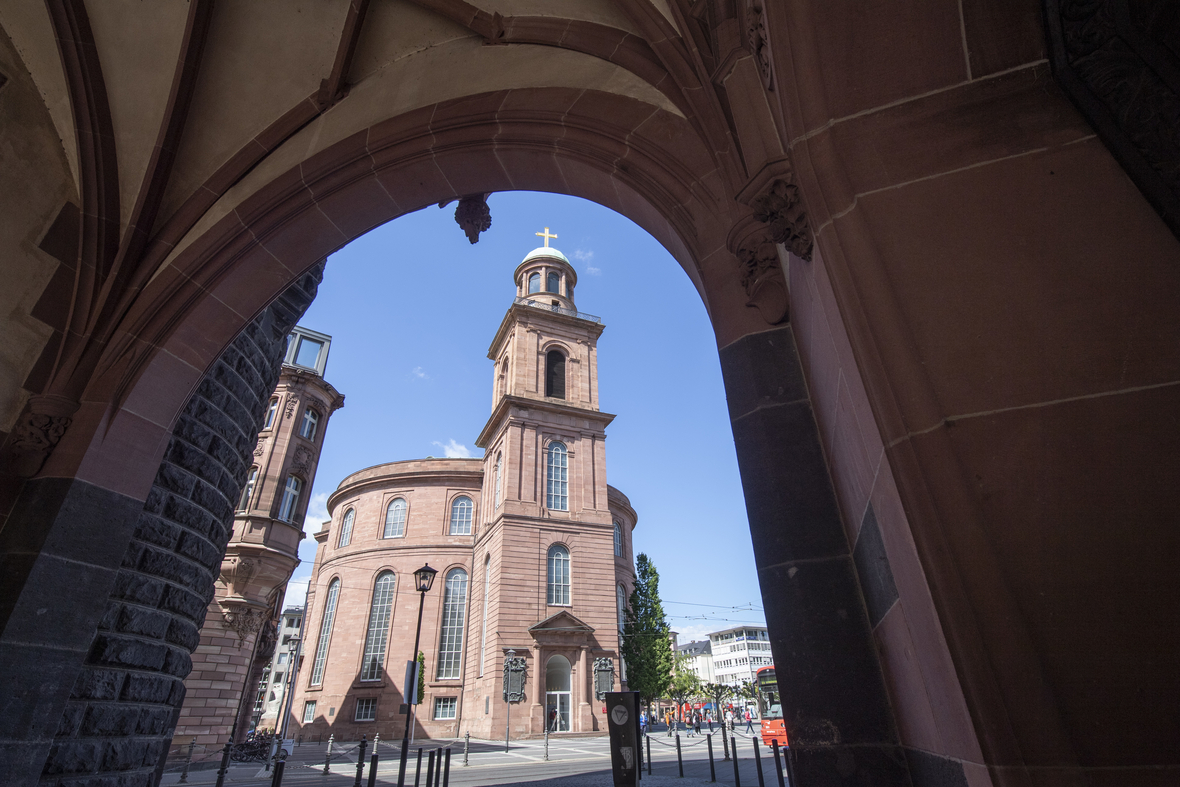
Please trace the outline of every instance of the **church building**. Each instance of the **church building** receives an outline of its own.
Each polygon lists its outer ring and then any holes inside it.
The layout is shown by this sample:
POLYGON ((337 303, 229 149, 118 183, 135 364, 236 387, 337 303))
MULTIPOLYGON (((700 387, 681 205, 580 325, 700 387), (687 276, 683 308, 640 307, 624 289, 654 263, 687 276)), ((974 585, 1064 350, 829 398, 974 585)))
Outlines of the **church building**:
POLYGON ((487 356, 494 362, 492 413, 475 443, 485 451, 483 458, 432 458, 392 462, 360 470, 345 478, 327 502, 331 518, 315 536, 318 546, 308 597, 303 660, 293 707, 298 734, 348 740, 378 734, 385 740, 400 738, 405 728, 406 662, 413 657, 420 601, 413 574, 426 563, 438 572, 431 589, 424 594, 419 651, 425 655, 424 694, 416 707, 416 735, 437 738, 471 733, 475 737, 519 736, 544 732, 606 732, 600 690, 623 687, 619 642, 622 608, 634 585, 632 533, 638 518, 625 495, 607 484, 605 437, 613 416, 599 410, 597 341, 604 327, 599 318, 577 311, 573 295, 577 276, 567 257, 549 244, 547 227, 544 246, 529 253, 515 271, 516 295, 493 339, 487 356), (510 711, 502 695, 505 658, 524 661, 523 695, 510 711))

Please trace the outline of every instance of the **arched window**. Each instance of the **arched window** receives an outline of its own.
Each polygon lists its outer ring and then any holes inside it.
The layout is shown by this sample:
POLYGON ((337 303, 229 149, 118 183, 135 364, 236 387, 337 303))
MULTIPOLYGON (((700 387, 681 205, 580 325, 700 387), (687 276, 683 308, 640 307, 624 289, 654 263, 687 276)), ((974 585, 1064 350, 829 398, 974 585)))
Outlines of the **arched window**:
POLYGON ((616 557, 623 556, 623 537, 621 524, 616 521, 614 524, 614 553, 616 557))
POLYGON ((361 676, 362 681, 380 680, 385 656, 392 605, 392 599, 396 576, 389 570, 378 575, 374 588, 363 654, 361 676))
POLYGON ((344 516, 338 538, 338 548, 346 547, 350 544, 353 528, 355 516, 355 509, 349 507, 344 516))
POLYGON ((549 272, 547 276, 547 286, 546 288, 547 292, 560 294, 560 275, 555 272, 549 272))
POLYGON ((444 591, 443 614, 438 655, 437 679, 457 679, 461 677, 460 673, 467 592, 468 575, 466 571, 457 567, 447 574, 444 591))
POLYGON ((539 273, 534 273, 529 276, 528 283, 528 293, 531 294, 536 293, 540 291, 540 284, 541 278, 539 273))
POLYGON ((278 409, 279 401, 277 397, 275 397, 270 400, 266 414, 263 429, 269 429, 273 426, 278 409))
POLYGON ((249 472, 247 481, 242 491, 237 510, 242 511, 247 510, 256 484, 259 471, 258 467, 252 467, 249 472))
POLYGON ((560 545, 555 545, 548 550, 548 583, 547 604, 552 605, 570 606, 570 555, 568 549, 560 545))
POLYGON ((472 531, 472 522, 473 504, 470 498, 465 496, 459 496, 452 502, 450 524, 450 535, 470 535, 472 531))
POLYGON ((566 447, 563 443, 555 441, 548 447, 547 466, 547 507, 551 510, 568 511, 568 460, 566 447))
POLYGON ((383 533, 382 537, 386 539, 403 537, 405 532, 406 510, 407 506, 406 501, 402 498, 396 498, 388 505, 383 533))
POLYGON ((329 585, 325 599, 325 606, 309 685, 322 685, 326 659, 340 587, 340 579, 334 579, 329 585))
POLYGON ((498 453, 495 461, 494 476, 495 474, 494 485, 495 504, 498 506, 501 499, 501 483, 502 455, 498 453))
POLYGON ((305 409, 303 419, 300 430, 300 435, 306 439, 314 441, 317 429, 319 416, 318 412, 309 407, 305 409))
POLYGON ((291 475, 287 479, 282 498, 278 518, 283 521, 292 522, 295 516, 298 506, 302 483, 298 477, 291 475))
POLYGON ((485 556, 484 569, 483 605, 481 634, 480 645, 480 653, 479 676, 483 676, 488 615, 490 590, 490 554, 485 556))
POLYGON ((546 353, 545 368, 545 396, 556 398, 566 399, 566 375, 565 371, 566 361, 565 355, 559 350, 551 350, 546 353))
POLYGON ((617 585, 616 592, 618 627, 621 634, 625 626, 626 592, 624 585, 620 584, 617 585))

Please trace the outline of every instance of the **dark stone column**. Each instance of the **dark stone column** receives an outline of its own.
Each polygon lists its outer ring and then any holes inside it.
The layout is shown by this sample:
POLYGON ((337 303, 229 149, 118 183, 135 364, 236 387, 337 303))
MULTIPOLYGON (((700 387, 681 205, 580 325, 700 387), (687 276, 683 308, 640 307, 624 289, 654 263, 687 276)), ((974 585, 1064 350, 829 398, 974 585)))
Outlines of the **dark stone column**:
POLYGON ((146 785, 157 781, 184 694, 184 683, 232 525, 233 507, 243 485, 265 405, 277 381, 289 331, 310 304, 322 274, 322 263, 295 283, 240 334, 209 371, 178 420, 147 502, 137 501, 68 478, 27 482, 0 537, 0 555, 30 567, 21 587, 1 587, 5 598, 15 598, 0 640, 0 695, 6 698, 0 720, 0 768, 5 784, 88 785, 95 784, 146 785))
POLYGON ((910 778, 888 698, 855 565, 840 518, 791 328, 787 326, 744 337, 719 351, 755 555, 798 787, 847 784, 909 787, 910 778))

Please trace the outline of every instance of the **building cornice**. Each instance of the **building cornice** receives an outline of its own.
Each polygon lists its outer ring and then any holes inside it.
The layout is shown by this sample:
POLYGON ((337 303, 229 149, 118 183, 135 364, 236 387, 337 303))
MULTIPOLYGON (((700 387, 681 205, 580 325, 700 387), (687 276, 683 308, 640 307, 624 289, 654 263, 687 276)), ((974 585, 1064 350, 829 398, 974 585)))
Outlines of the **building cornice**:
POLYGON ((497 354, 512 326, 518 322, 525 324, 547 321, 589 332, 596 341, 606 327, 603 323, 521 304, 514 303, 507 311, 489 346, 487 357, 493 361, 497 360, 497 354))
POLYGON ((501 425, 517 420, 521 420, 525 416, 514 416, 509 409, 514 407, 585 419, 600 423, 603 430, 615 419, 616 415, 567 403, 558 404, 566 400, 546 399, 536 399, 505 394, 498 402, 487 422, 475 442, 476 446, 486 450, 489 442, 501 425))

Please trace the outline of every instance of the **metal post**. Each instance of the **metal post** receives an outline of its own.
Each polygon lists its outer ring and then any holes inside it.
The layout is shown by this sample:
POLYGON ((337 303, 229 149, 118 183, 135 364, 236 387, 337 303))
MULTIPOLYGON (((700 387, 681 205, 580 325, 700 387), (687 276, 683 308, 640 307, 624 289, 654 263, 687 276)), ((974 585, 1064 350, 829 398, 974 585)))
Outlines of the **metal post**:
POLYGON ((435 755, 435 751, 432 749, 428 754, 428 764, 426 774, 426 779, 425 781, 426 787, 432 787, 433 783, 433 779, 435 755))
POLYGON ((440 787, 441 777, 443 766, 443 750, 440 748, 436 750, 435 776, 434 783, 434 787, 440 787))
POLYGON ((364 759, 366 747, 366 736, 363 735, 359 746, 359 750, 356 773, 353 787, 361 787, 364 767, 364 759))
POLYGON ((447 747, 445 751, 445 766, 442 787, 449 787, 449 774, 451 754, 451 748, 447 747))
POLYGON ((648 774, 650 776, 652 772, 651 747, 650 738, 651 736, 647 736, 646 747, 647 758, 648 774))
POLYGON ((420 746, 418 749, 414 783, 414 787, 419 787, 419 782, 421 773, 422 755, 423 750, 420 746))
POLYGON ((271 784, 271 787, 281 787, 283 775, 285 768, 285 760, 280 759, 276 762, 271 784))
POLYGON ((678 764, 679 777, 683 779, 683 766, 681 748, 681 744, 679 732, 677 732, 675 736, 675 740, 678 764))
POLYGON ((731 738, 732 748, 733 748, 732 757, 735 781, 735 787, 740 787, 740 779, 739 766, 737 752, 737 745, 736 738, 731 738))
POLYGON ((506 706, 507 704, 506 720, 505 747, 506 754, 509 750, 510 723, 511 701, 506 702, 506 706))
POLYGON ((323 771, 323 775, 328 775, 330 772, 331 752, 334 739, 334 734, 331 734, 328 742, 323 771))
POLYGON ((370 769, 367 783, 368 787, 375 787, 379 759, 379 755, 376 749, 376 741, 375 743, 373 752, 370 759, 370 769))
POLYGON ((713 748, 711 738, 712 734, 710 732, 706 737, 710 769, 710 782, 716 782, 716 777, 714 761, 713 748))
POLYGON ((777 739, 772 739, 772 746, 779 787, 786 787, 783 775, 783 767, 780 758, 780 754, 777 739))
POLYGON ((547 723, 544 734, 544 749, 543 760, 547 762, 549 758, 548 754, 549 746, 549 728, 547 723))
MULTIPOLYGON (((412 654, 414 666, 413 675, 414 685, 407 687, 403 687, 403 695, 407 703, 414 694, 412 689, 416 688, 418 679, 418 654, 420 643, 420 635, 424 604, 425 591, 420 591, 420 603, 418 615, 414 649, 412 654)), ((410 729, 413 723, 413 716, 408 713, 407 724, 403 732, 397 787, 404 787, 405 772, 408 755, 410 729)), ((411 710, 408 705, 407 711, 411 710)))
POLYGON ((758 777, 759 787, 765 787, 763 771, 760 756, 759 746, 757 737, 752 738, 756 768, 758 777))
POLYGON ((186 783, 195 745, 196 739, 194 736, 189 745, 184 767, 179 780, 179 783, 186 783))
POLYGON ((783 751, 783 757, 786 770, 788 783, 789 787, 794 787, 797 783, 795 780, 791 752, 789 740, 783 751))
POLYGON ((467 767, 469 763, 468 762, 469 745, 470 737, 470 732, 468 731, 465 735, 464 745, 464 749, 463 766, 467 767))
POLYGON ((223 752, 221 765, 218 771, 215 787, 223 787, 225 777, 228 769, 232 744, 233 740, 236 736, 237 718, 236 717, 232 726, 229 738, 226 743, 223 752))

